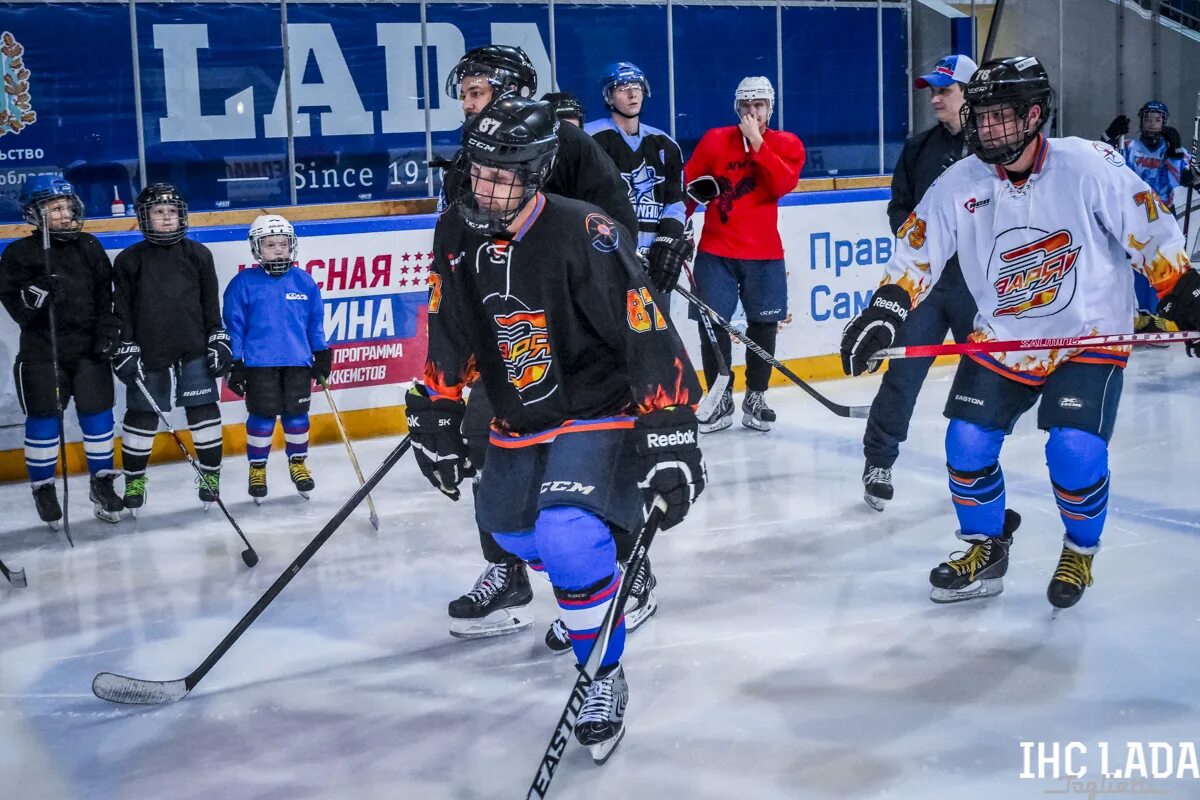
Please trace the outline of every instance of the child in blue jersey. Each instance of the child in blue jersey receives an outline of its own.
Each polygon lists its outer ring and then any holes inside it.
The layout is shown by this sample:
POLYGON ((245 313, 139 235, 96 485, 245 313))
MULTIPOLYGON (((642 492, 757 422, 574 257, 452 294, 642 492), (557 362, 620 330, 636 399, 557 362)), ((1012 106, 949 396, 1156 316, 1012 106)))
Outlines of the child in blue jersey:
POLYGON ((231 340, 234 361, 227 382, 230 389, 247 400, 247 453, 250 466, 248 492, 258 502, 267 495, 266 468, 277 416, 282 418, 290 476, 300 494, 306 498, 316 484, 306 464, 309 429, 309 410, 312 379, 327 380, 332 367, 332 354, 325 340, 323 306, 319 288, 307 271, 292 267, 297 257, 297 239, 292 225, 280 215, 262 215, 256 219, 249 230, 250 249, 259 266, 241 271, 229 284, 224 294, 224 321, 231 340))

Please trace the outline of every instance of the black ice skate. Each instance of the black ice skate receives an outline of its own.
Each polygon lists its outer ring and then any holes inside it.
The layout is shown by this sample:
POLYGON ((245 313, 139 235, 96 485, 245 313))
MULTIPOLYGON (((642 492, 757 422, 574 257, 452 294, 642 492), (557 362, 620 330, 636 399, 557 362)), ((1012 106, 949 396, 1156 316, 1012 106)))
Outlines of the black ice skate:
POLYGON ((306 456, 294 456, 289 459, 289 474, 299 494, 306 499, 309 499, 309 493, 315 489, 315 482, 306 464, 306 456))
POLYGON ((1081 598, 1086 588, 1092 584, 1092 562, 1098 547, 1088 548, 1081 548, 1064 538, 1064 544, 1056 570, 1047 590, 1048 599, 1056 611, 1074 606, 1081 598))
POLYGON ((471 639, 514 633, 532 625, 532 616, 514 611, 528 605, 532 600, 532 593, 524 563, 518 560, 500 563, 489 563, 471 591, 451 602, 448 607, 449 616, 453 619, 449 633, 456 638, 471 639))
POLYGON ((628 687, 622 667, 619 663, 606 668, 602 668, 590 685, 575 727, 575 735, 580 744, 588 747, 596 764, 604 764, 616 749, 625 733, 623 718, 628 699, 628 687))
POLYGON ((124 506, 135 519, 140 509, 144 506, 147 495, 148 478, 144 474, 136 477, 126 476, 125 481, 123 500, 124 506))
POLYGON ((747 391, 743 400, 742 406, 743 416, 742 423, 744 427, 763 432, 770 431, 772 423, 776 421, 776 412, 765 404, 765 391, 747 391))
POLYGON ((109 523, 117 523, 120 519, 120 513, 124 508, 124 504, 120 496, 115 493, 114 482, 118 472, 111 470, 103 470, 91 476, 89 496, 94 505, 94 514, 96 518, 109 523))
POLYGON ((876 466, 867 463, 864 467, 862 478, 864 489, 864 501, 874 510, 882 512, 887 502, 893 499, 894 493, 891 468, 876 466))
POLYGON ((203 508, 206 512, 211 505, 218 500, 220 488, 220 471, 201 468, 201 475, 197 475, 198 499, 203 503, 203 508))
POLYGON ((53 530, 58 531, 63 517, 63 513, 58 500, 54 480, 50 479, 32 486, 32 491, 38 516, 44 522, 53 530))
POLYGON ((249 464, 248 487, 248 493, 254 500, 255 504, 261 504, 262 500, 268 495, 266 464, 265 462, 252 462, 249 464))
MULTIPOLYGON (((658 605, 654 592, 657 582, 647 557, 642 561, 642 566, 634 576, 630 593, 624 611, 626 633, 630 634, 656 613, 658 605)), ((546 646, 556 655, 562 654, 572 651, 572 646, 568 630, 559 617, 552 623, 545 636, 546 646)), ((623 571, 626 565, 622 565, 623 571)))
POLYGON ((720 402, 709 417, 698 421, 698 432, 703 433, 713 433, 731 427, 735 409, 731 390, 726 390, 720 402))
POLYGON ((1006 573, 1008 564, 1008 552, 1012 542, 1012 535, 1019 526, 1021 519, 1018 513, 1010 509, 1005 511, 1004 532, 998 537, 969 537, 958 536, 971 545, 967 551, 952 554, 951 560, 944 562, 930 572, 930 582, 932 586, 930 597, 936 603, 951 603, 981 597, 999 595, 1003 590, 1003 577, 1006 573))

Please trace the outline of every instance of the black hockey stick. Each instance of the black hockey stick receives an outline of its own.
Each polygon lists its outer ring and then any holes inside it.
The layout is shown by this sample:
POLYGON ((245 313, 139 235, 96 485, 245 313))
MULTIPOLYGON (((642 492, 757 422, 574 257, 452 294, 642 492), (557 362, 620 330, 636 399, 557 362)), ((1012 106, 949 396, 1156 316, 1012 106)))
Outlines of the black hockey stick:
MULTIPOLYGON (((718 376, 714 379, 708 377, 709 387, 708 392, 697 406, 696 415, 699 420, 708 420, 719 406, 725 393, 729 388, 732 379, 731 370, 725 360, 718 342, 710 320, 707 314, 700 312, 699 316, 714 354, 714 359, 718 368, 718 376)), ((685 264, 690 284, 694 289, 698 289, 690 266, 685 264)))
POLYGON ((0 560, 0 572, 11 585, 17 588, 23 588, 27 586, 25 575, 23 569, 15 569, 11 570, 0 560))
POLYGON ((114 703, 137 704, 157 704, 177 701, 187 696, 324 544, 410 447, 410 438, 406 435, 379 467, 347 501, 274 582, 253 606, 196 669, 184 678, 170 681, 152 681, 122 676, 107 672, 96 674, 91 689, 97 697, 114 703))
POLYGON ((757 355, 802 389, 822 405, 840 417, 851 418, 867 418, 871 406, 848 406, 836 403, 827 398, 798 376, 782 363, 717 314, 712 308, 684 288, 677 286, 676 291, 695 306, 702 315, 706 314, 721 327, 757 355))
MULTIPOLYGON (((157 415, 178 446, 187 461, 192 467, 200 479, 201 483, 207 485, 204 473, 196 463, 173 427, 146 387, 141 377, 135 377, 135 383, 145 399, 157 415)), ((251 568, 258 564, 259 558, 257 553, 220 498, 219 489, 214 493, 214 499, 234 529, 246 546, 246 550, 241 553, 241 557, 246 566, 251 568)))
POLYGON ((1184 220, 1182 230, 1185 241, 1184 245, 1186 253, 1189 247, 1188 238, 1189 226, 1192 209, 1192 202, 1195 182, 1200 179, 1200 92, 1197 96, 1197 107, 1193 125, 1193 139, 1189 167, 1192 172, 1192 184, 1188 186, 1186 196, 1184 220))
MULTIPOLYGON (((67 456, 65 438, 64 411, 59 382, 59 360, 55 301, 52 293, 46 298, 47 306, 51 353, 59 438, 59 450, 62 468, 63 484, 63 530, 70 546, 74 547, 69 525, 69 492, 67 456)), ((48 280, 54 280, 50 264, 51 247, 49 225, 49 214, 44 203, 40 209, 44 272, 48 280)))
POLYGON ((631 557, 622 579, 616 599, 610 606, 596 635, 595 643, 574 684, 569 698, 539 765, 533 781, 526 796, 526 800, 545 797, 573 732, 587 692, 601 666, 612 632, 621 616, 633 585, 633 579, 642 565, 667 509, 666 502, 660 495, 656 495, 650 513, 635 538, 631 557))

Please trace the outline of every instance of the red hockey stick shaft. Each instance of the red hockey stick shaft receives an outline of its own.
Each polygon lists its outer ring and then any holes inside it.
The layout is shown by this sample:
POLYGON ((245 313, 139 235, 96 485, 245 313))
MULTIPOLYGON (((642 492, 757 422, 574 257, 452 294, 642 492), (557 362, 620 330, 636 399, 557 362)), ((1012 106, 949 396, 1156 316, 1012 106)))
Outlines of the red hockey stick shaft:
POLYGON ((1174 331, 1083 336, 1079 337, 992 341, 908 346, 888 348, 876 353, 871 360, 881 360, 887 358, 920 358, 977 353, 1008 352, 1122 346, 1127 345, 1161 344, 1183 342, 1200 338, 1200 331, 1174 331))

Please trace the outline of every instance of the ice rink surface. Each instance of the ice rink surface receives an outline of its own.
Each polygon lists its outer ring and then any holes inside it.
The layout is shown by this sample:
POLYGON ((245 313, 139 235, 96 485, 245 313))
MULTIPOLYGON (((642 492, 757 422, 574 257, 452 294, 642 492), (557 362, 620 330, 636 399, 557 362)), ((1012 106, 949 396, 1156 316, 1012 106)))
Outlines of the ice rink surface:
MULTIPOLYGON (((982 800, 1087 795, 1087 787, 1046 776, 1027 779, 1021 741, 1085 745, 1073 764, 1098 781, 1100 743, 1108 743, 1111 765, 1124 767, 1127 742, 1193 742, 1200 737, 1197 693, 1200 541, 1200 365, 1177 349, 1141 351, 1131 361, 1112 450, 1112 503, 1093 585, 1079 606, 1051 620, 1045 591, 1060 549, 1062 529, 1045 472, 1042 435, 1029 413, 1003 449, 1009 504, 1023 515, 1003 596, 941 607, 928 601, 928 571, 959 545, 945 483, 942 407, 953 370, 931 372, 896 473, 897 499, 880 515, 861 501, 861 420, 838 419, 795 388, 769 392, 781 420, 769 435, 736 427, 703 439, 711 483, 687 522, 657 539, 652 554, 660 613, 630 638, 624 661, 629 682, 628 736, 602 769, 573 741, 551 788, 551 797, 576 799, 963 798, 982 800)), ((272 454, 269 499, 258 508, 245 496, 246 459, 230 458, 224 472, 224 498, 262 557, 254 571, 241 565, 239 541, 217 509, 202 513, 187 464, 151 465, 149 502, 139 518, 111 526, 91 518, 85 479, 72 479, 75 550, 37 521, 27 485, 1 486, 0 559, 27 572, 29 589, 0 584, 0 798, 101 800, 287 798, 523 798, 576 675, 570 657, 551 657, 541 638, 556 612, 549 585, 535 576, 535 628, 509 637, 463 643, 447 636, 446 602, 470 588, 482 567, 469 500, 453 504, 430 488, 407 455, 374 493, 383 528, 376 533, 358 510, 188 698, 168 707, 118 707, 94 698, 89 683, 100 670, 165 681, 190 673, 350 494, 356 484, 341 445, 315 448, 310 459, 318 486, 310 502, 292 491, 282 453, 272 454)), ((839 403, 869 403, 877 378, 817 384, 839 403)), ((1200 780, 1150 780, 1123 792, 1200 798, 1200 780)), ((363 468, 371 472, 398 439, 359 442, 363 468)))

